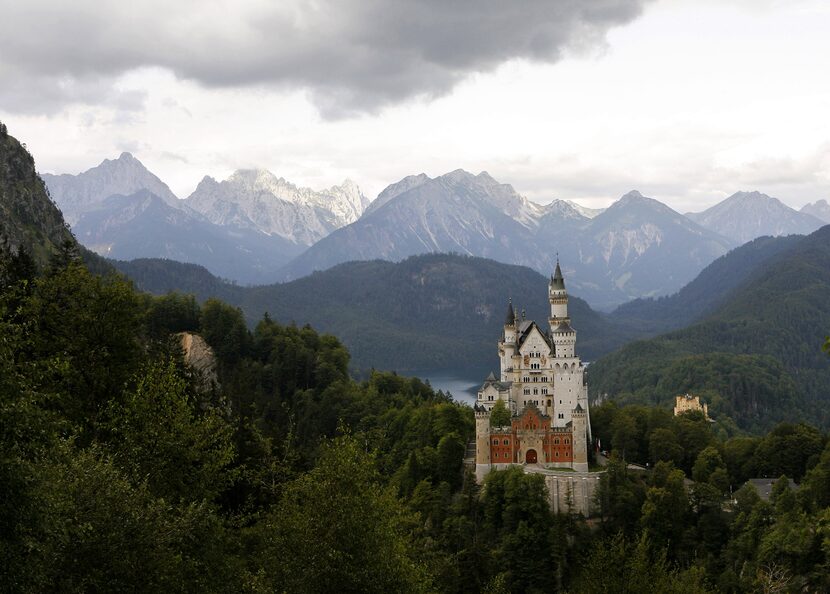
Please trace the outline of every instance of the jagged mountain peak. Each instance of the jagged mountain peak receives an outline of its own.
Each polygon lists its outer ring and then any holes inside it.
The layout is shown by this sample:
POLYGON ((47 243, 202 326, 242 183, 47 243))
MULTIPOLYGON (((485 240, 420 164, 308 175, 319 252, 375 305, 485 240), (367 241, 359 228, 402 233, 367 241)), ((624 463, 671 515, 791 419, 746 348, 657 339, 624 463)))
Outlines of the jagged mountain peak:
POLYGON ((189 206, 215 224, 256 230, 269 235, 277 235, 301 245, 310 245, 336 229, 356 220, 364 211, 368 202, 355 181, 346 179, 343 184, 319 191, 296 185, 266 169, 256 168, 236 169, 226 180, 218 182, 212 178, 205 176, 187 200, 189 206))
POLYGON ((75 225, 83 214, 94 208, 111 195, 130 195, 139 190, 146 189, 154 193, 170 205, 179 208, 183 206, 181 202, 164 182, 146 168, 141 161, 128 152, 122 152, 117 159, 105 159, 99 164, 77 175, 64 174, 60 175, 43 174, 42 177, 49 189, 50 194, 62 211, 65 218, 71 225, 75 225))

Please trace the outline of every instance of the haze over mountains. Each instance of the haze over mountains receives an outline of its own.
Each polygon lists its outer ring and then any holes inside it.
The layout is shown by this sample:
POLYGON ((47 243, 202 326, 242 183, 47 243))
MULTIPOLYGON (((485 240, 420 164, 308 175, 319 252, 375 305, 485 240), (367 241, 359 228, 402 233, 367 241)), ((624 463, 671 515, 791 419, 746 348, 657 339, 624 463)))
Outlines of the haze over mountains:
POLYGON ((371 203, 352 180, 322 191, 301 188, 264 170, 238 170, 222 182, 206 176, 187 199, 177 199, 166 185, 132 156, 127 153, 78 175, 43 175, 57 204, 65 211, 79 240, 97 253, 122 260, 144 257, 163 257, 202 265, 216 275, 246 284, 262 284, 298 278, 346 261, 382 259, 396 261, 418 254, 454 252, 525 265, 547 274, 559 256, 574 292, 600 308, 610 308, 635 298, 668 295, 680 289, 708 264, 732 248, 760 235, 806 234, 823 225, 811 212, 798 212, 775 199, 757 192, 740 192, 704 212, 684 215, 634 190, 606 209, 588 209, 561 199, 542 206, 527 199, 508 184, 501 184, 486 172, 474 175, 460 169, 434 178, 423 174, 408 176, 384 189, 371 203))
POLYGON ((800 212, 809 214, 821 220, 825 223, 830 223, 830 205, 827 200, 822 199, 806 205, 801 208, 800 212))

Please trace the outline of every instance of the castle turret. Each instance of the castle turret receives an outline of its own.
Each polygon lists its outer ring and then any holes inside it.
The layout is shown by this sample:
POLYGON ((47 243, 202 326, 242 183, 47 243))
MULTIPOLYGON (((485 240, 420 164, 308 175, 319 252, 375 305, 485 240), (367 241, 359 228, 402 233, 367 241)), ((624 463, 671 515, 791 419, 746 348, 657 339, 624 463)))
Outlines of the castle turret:
POLYGON ((587 414, 580 404, 579 404, 571 411, 572 423, 573 457, 572 467, 576 472, 588 472, 587 441, 587 414))
POLYGON ((509 300, 508 308, 504 324, 504 343, 515 343, 516 339, 516 317, 512 303, 512 299, 509 300))
POLYGON ((513 367, 513 359, 517 354, 517 317, 512 304, 512 299, 510 299, 505 319, 503 337, 499 344, 499 353, 501 361, 501 377, 502 381, 509 381, 509 372, 513 367))
POLYGON ((565 287, 564 280, 558 260, 554 274, 551 276, 549 286, 549 301, 551 309, 550 318, 549 322, 552 329, 561 323, 569 321, 568 312, 568 296, 565 287))
POLYGON ((490 469, 491 458, 490 453, 490 413, 482 406, 476 405, 475 409, 476 437, 476 476, 479 483, 490 469))

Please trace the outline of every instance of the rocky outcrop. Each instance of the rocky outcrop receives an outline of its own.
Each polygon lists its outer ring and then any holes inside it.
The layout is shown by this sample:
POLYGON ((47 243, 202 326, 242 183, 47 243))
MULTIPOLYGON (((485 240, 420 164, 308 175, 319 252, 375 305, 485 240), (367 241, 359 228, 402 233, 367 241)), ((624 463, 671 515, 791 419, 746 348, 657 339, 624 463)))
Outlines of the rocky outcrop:
POLYGON ((208 391, 219 386, 216 357, 212 349, 200 335, 189 332, 180 332, 178 336, 183 353, 185 362, 196 372, 199 386, 202 391, 208 391))

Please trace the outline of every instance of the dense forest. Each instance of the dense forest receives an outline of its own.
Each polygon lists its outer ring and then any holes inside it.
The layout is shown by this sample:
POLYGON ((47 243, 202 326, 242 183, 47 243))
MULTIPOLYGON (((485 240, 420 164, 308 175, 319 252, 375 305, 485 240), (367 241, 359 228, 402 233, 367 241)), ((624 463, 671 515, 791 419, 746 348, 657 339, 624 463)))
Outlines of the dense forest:
POLYGON ((817 591, 828 588, 830 455, 827 436, 808 425, 780 425, 764 437, 719 438, 703 415, 672 416, 663 409, 606 403, 592 411, 594 432, 612 453, 598 494, 599 519, 551 514, 542 477, 518 469, 490 474, 483 488, 462 472, 462 457, 472 431, 472 411, 417 380, 379 372, 360 384, 348 378, 348 353, 338 340, 305 327, 283 326, 265 317, 250 331, 240 311, 213 299, 201 306, 189 296, 149 297, 118 277, 92 275, 67 244, 40 274, 25 251, 3 255, 0 276, 0 441, 3 496, 0 511, 3 589, 24 592, 48 591, 459 592, 684 592, 817 591), (209 382, 185 362, 177 333, 198 331, 212 347, 218 361, 217 381, 209 382), (785 474, 801 484, 796 492, 779 480, 767 502, 750 486, 740 486, 748 477, 785 474), (650 472, 627 468, 625 460, 650 464, 650 472))

